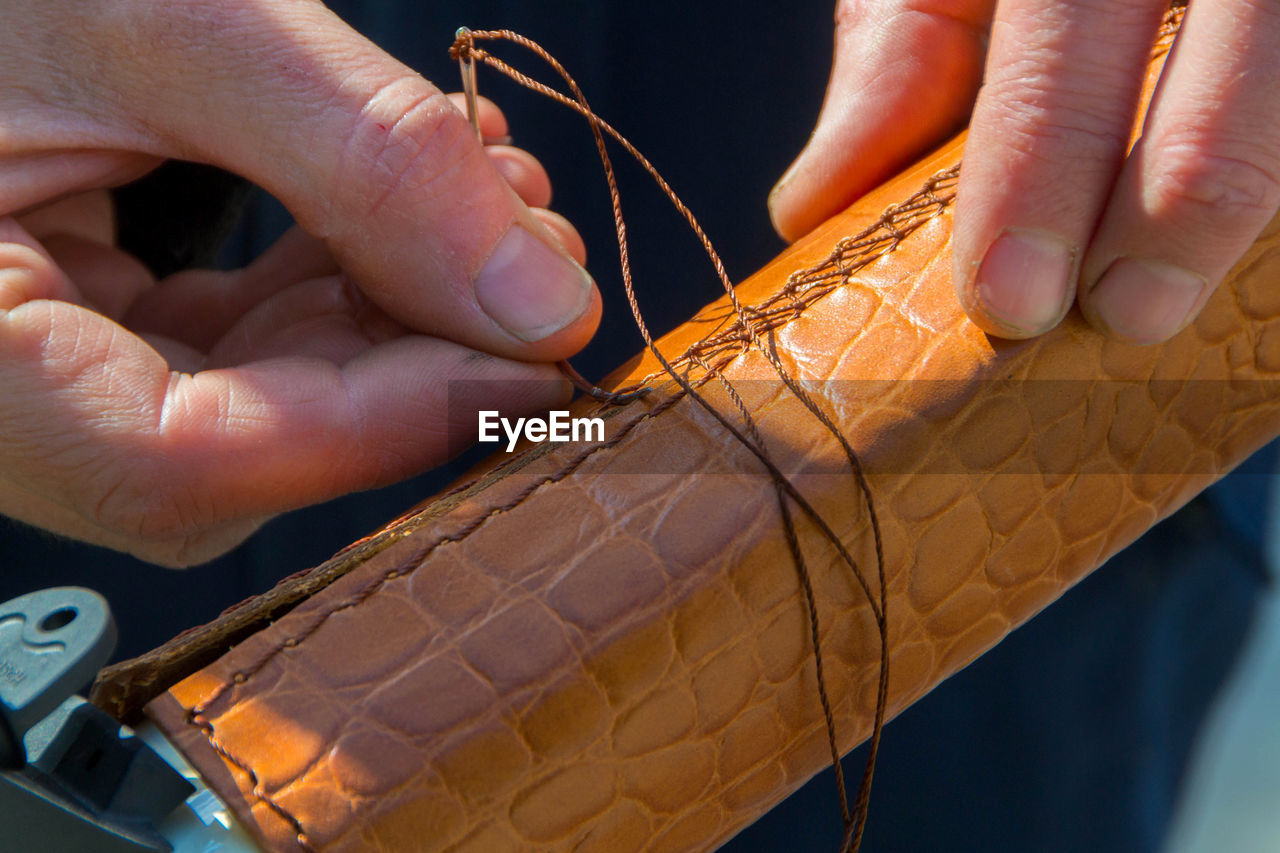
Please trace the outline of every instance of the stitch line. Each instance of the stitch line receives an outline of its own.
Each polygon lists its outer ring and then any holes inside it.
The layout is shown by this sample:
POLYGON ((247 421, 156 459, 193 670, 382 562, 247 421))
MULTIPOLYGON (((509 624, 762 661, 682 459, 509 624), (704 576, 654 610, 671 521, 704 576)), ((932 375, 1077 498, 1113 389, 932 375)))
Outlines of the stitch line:
MULTIPOLYGON (((759 336, 778 328, 799 317, 803 310, 841 286, 848 284, 856 273, 893 252, 912 233, 935 218, 954 202, 959 169, 958 164, 932 175, 920 189, 905 201, 887 208, 878 219, 856 234, 841 239, 826 258, 812 266, 792 272, 778 292, 745 311, 759 319, 748 328, 737 318, 723 329, 709 333, 672 360, 673 367, 684 367, 701 359, 720 368, 748 346, 753 334, 759 336)), ((666 374, 656 370, 639 381, 642 385, 666 374)))
MULTIPOLYGON (((441 545, 462 541, 490 519, 514 509, 541 487, 560 481, 574 472, 586 461, 598 452, 612 448, 622 441, 634 428, 672 407, 686 396, 681 390, 626 425, 607 441, 589 448, 559 470, 527 486, 507 503, 492 509, 458 530, 428 545, 413 558, 411 567, 399 572, 394 578, 407 578, 441 545)), ((191 714, 203 714, 233 686, 241 686, 286 648, 297 648, 333 615, 355 606, 368 598, 390 579, 384 572, 362 589, 330 610, 324 612, 315 623, 302 632, 291 636, 268 652, 251 667, 237 671, 231 679, 226 679, 204 700, 190 709, 191 714)), ((697 380, 699 385, 706 382, 707 376, 697 380)))
POLYGON ((255 771, 237 758, 215 741, 211 723, 207 721, 197 721, 195 712, 189 710, 185 721, 205 733, 211 748, 226 761, 247 775, 252 785, 251 790, 255 797, 289 824, 295 832, 296 839, 301 849, 307 853, 314 853, 314 849, 310 844, 305 831, 298 819, 282 806, 275 802, 273 797, 262 790, 261 782, 255 771))
MULTIPOLYGON (((252 783, 251 794, 295 829, 298 844, 305 853, 314 853, 299 819, 275 800, 273 795, 263 790, 255 771, 218 741, 213 723, 203 716, 215 702, 233 686, 242 686, 285 649, 297 648, 333 615, 356 606, 374 595, 388 580, 408 577, 442 544, 461 541, 493 517, 515 508, 541 487, 558 481, 569 475, 596 453, 616 446, 628 434, 642 423, 659 415, 685 398, 687 394, 681 390, 624 426, 608 441, 589 449, 556 473, 530 485, 504 506, 493 509, 462 529, 428 546, 414 558, 411 567, 397 574, 383 573, 362 590, 325 613, 306 631, 289 636, 251 668, 237 671, 202 702, 188 709, 184 717, 186 723, 200 731, 214 752, 249 776, 252 783)), ((712 375, 706 374, 693 383, 696 388, 709 381, 712 375)))

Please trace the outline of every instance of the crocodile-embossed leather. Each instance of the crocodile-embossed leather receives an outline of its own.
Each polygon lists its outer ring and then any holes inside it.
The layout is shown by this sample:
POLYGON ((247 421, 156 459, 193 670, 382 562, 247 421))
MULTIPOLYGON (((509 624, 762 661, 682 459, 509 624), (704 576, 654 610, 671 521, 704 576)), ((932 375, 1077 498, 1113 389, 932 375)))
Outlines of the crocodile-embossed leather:
MULTIPOLYGON (((320 570, 327 585, 152 701, 151 714, 269 850, 704 850, 713 848, 794 790, 829 761, 802 596, 783 537, 773 487, 754 459, 669 382, 646 398, 610 414, 604 442, 527 448, 516 464, 501 458, 466 487, 413 512, 320 570)), ((865 460, 884 531, 892 669, 890 713, 908 706, 1280 431, 1280 286, 1280 220, 1273 222, 1191 327, 1163 346, 1143 348, 1105 341, 1073 314, 1053 333, 1025 343, 989 340, 959 313, 950 281, 951 169, 959 156, 958 142, 858 203, 737 288, 745 305, 773 304, 768 338, 795 377, 824 380, 811 389, 865 460), (805 289, 790 275, 822 264, 840 237, 864 235, 838 262, 839 286, 805 289)), ((694 349, 722 367, 756 415, 773 457, 869 571, 874 566, 866 516, 836 442, 775 379, 763 356, 731 333, 723 300, 659 342, 671 358, 694 349)), ((803 518, 798 523, 818 599, 827 677, 843 750, 869 735, 879 650, 868 603, 827 544, 803 518)), ((120 696, 147 678, 126 667, 103 692, 120 696)), ((648 355, 614 377, 617 386, 655 373, 648 355)), ((709 382, 705 392, 731 413, 724 393, 709 382)))

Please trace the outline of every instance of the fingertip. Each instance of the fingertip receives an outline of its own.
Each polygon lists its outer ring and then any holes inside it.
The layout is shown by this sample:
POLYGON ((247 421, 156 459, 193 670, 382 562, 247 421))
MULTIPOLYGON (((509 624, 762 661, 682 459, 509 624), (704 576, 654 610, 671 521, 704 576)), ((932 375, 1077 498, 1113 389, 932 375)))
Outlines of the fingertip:
POLYGON ((1076 293, 1075 283, 1078 276, 1078 250, 1058 235, 1037 229, 1009 228, 999 234, 979 262, 967 262, 958 256, 955 261, 955 280, 961 305, 975 324, 990 334, 1009 339, 1023 339, 1038 336, 1057 326, 1069 310, 1076 293))
POLYGON ((115 245, 115 206, 109 193, 105 190, 93 190, 72 195, 42 206, 18 217, 20 224, 35 239, 43 241, 54 235, 71 235, 107 246, 115 245))
POLYGON ((587 259, 587 252, 585 243, 577 230, 565 217, 544 208, 534 208, 533 213, 559 243, 562 248, 580 265, 585 266, 587 259))
POLYGON ((550 179, 545 169, 535 157, 522 149, 504 145, 491 145, 485 147, 485 153, 498 172, 527 206, 534 207, 545 207, 550 204, 552 197, 552 188, 550 179))
POLYGON ((22 266, 10 265, 6 266, 0 265, 0 312, 6 312, 33 299, 38 299, 45 289, 36 272, 29 268, 22 266))
POLYGON ((842 210, 873 187, 883 174, 874 157, 860 156, 867 154, 865 134, 856 128, 847 127, 843 115, 844 106, 825 105, 817 127, 798 156, 770 191, 767 201, 769 216, 775 230, 786 242, 794 242, 842 210))
POLYGON ((1081 302, 1086 316, 1095 327, 1112 337, 1135 344, 1148 345, 1160 343, 1174 336, 1194 320, 1214 289, 1204 276, 1170 263, 1137 257, 1121 257, 1114 261, 1081 302))
POLYGON ((531 360, 548 362, 567 359, 581 350, 590 342, 599 326, 603 311, 600 293, 593 283, 584 309, 576 319, 555 333, 540 340, 532 347, 531 360))
MULTIPOLYGON (((476 95, 477 118, 482 136, 488 138, 498 138, 507 136, 509 132, 509 125, 501 108, 491 100, 481 95, 476 95)), ((446 96, 465 117, 468 108, 465 93, 450 93, 446 96)))
POLYGON ((143 264, 131 255, 114 247, 76 234, 62 233, 45 238, 44 246, 58 267, 74 283, 77 290, 94 308, 107 317, 118 320, 126 314, 136 299, 155 285, 155 278, 143 264))
POLYGON ((591 276, 559 247, 552 235, 534 218, 528 225, 513 223, 498 242, 476 277, 474 284, 476 300, 488 317, 510 336, 525 344, 525 359, 553 361, 567 357, 586 343, 599 320, 599 295, 591 276))
POLYGON ((838 4, 836 50, 830 80, 815 130, 798 157, 770 193, 768 205, 773 228, 786 240, 794 241, 850 205, 927 148, 939 144, 962 127, 982 78, 986 36, 993 4, 984 0, 958 4, 937 2, 907 3, 890 1, 872 4, 851 2, 838 4))
POLYGON ((79 304, 84 302, 72 283, 41 245, 30 236, 23 228, 11 219, 0 219, 0 310, 7 311, 27 302, 43 299, 52 299, 79 304))
POLYGON ((803 151, 770 191, 766 204, 771 223, 776 233, 788 243, 794 242, 812 227, 806 227, 809 222, 819 218, 810 212, 806 215, 805 206, 802 202, 806 197, 804 193, 795 191, 794 178, 806 155, 803 151))

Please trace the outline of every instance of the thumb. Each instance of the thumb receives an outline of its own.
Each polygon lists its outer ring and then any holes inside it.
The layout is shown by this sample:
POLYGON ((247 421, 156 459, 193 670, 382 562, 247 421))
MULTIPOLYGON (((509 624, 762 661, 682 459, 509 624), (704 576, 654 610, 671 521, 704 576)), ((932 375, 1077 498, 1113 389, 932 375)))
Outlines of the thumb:
POLYGON ((783 238, 793 242, 879 184, 928 147, 941 142, 967 118, 979 85, 994 0, 880 0, 839 0, 836 13, 835 56, 830 80, 818 122, 805 148, 771 192, 768 203, 774 227, 783 238))
POLYGON ((360 36, 322 5, 308 0, 203 0, 158 4, 133 0, 112 30, 146 60, 127 62, 107 72, 118 97, 167 149, 158 153, 210 162, 248 177, 282 200, 307 232, 323 239, 341 266, 382 309, 411 328, 492 353, 525 360, 548 361, 567 357, 589 341, 601 310, 595 284, 497 173, 465 118, 440 90, 360 36))

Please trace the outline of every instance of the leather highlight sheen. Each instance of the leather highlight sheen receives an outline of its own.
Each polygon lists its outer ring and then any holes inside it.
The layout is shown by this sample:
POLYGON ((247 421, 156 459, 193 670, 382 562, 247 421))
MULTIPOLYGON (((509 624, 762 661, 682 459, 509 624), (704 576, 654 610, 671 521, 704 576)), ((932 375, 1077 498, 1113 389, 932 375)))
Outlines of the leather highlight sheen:
MULTIPOLYGON (((185 667, 184 676, 145 707, 268 850, 709 850, 752 821, 829 763, 803 601, 782 533, 773 486, 750 455, 668 381, 644 399, 608 413, 605 440, 595 445, 539 445, 510 462, 504 455, 446 498, 427 503, 275 595, 272 606, 246 610, 105 677, 96 698, 120 713, 185 667)), ((829 221, 737 289, 747 306, 768 305, 769 340, 795 377, 818 382, 813 391, 867 464, 885 537, 892 670, 890 714, 907 707, 1280 432, 1280 219, 1273 221, 1192 326, 1164 345, 1146 348, 1105 341, 1073 312, 1057 330, 1033 341, 990 340, 963 317, 953 295, 949 246, 958 140, 829 221), (853 234, 866 242, 837 263, 838 284, 800 295, 794 274, 838 257, 832 247, 853 234)), ((742 350, 722 299, 658 343, 669 358, 691 353, 720 366, 757 416, 772 455, 872 575, 874 567, 867 518, 836 441, 777 382, 760 352, 742 350)), ((806 519, 798 520, 822 619, 828 685, 845 751, 870 733, 879 652, 870 610, 860 591, 806 519)), ((640 356, 609 380, 613 388, 656 374, 652 356, 640 356)), ((716 382, 705 393, 733 410, 716 382)))

